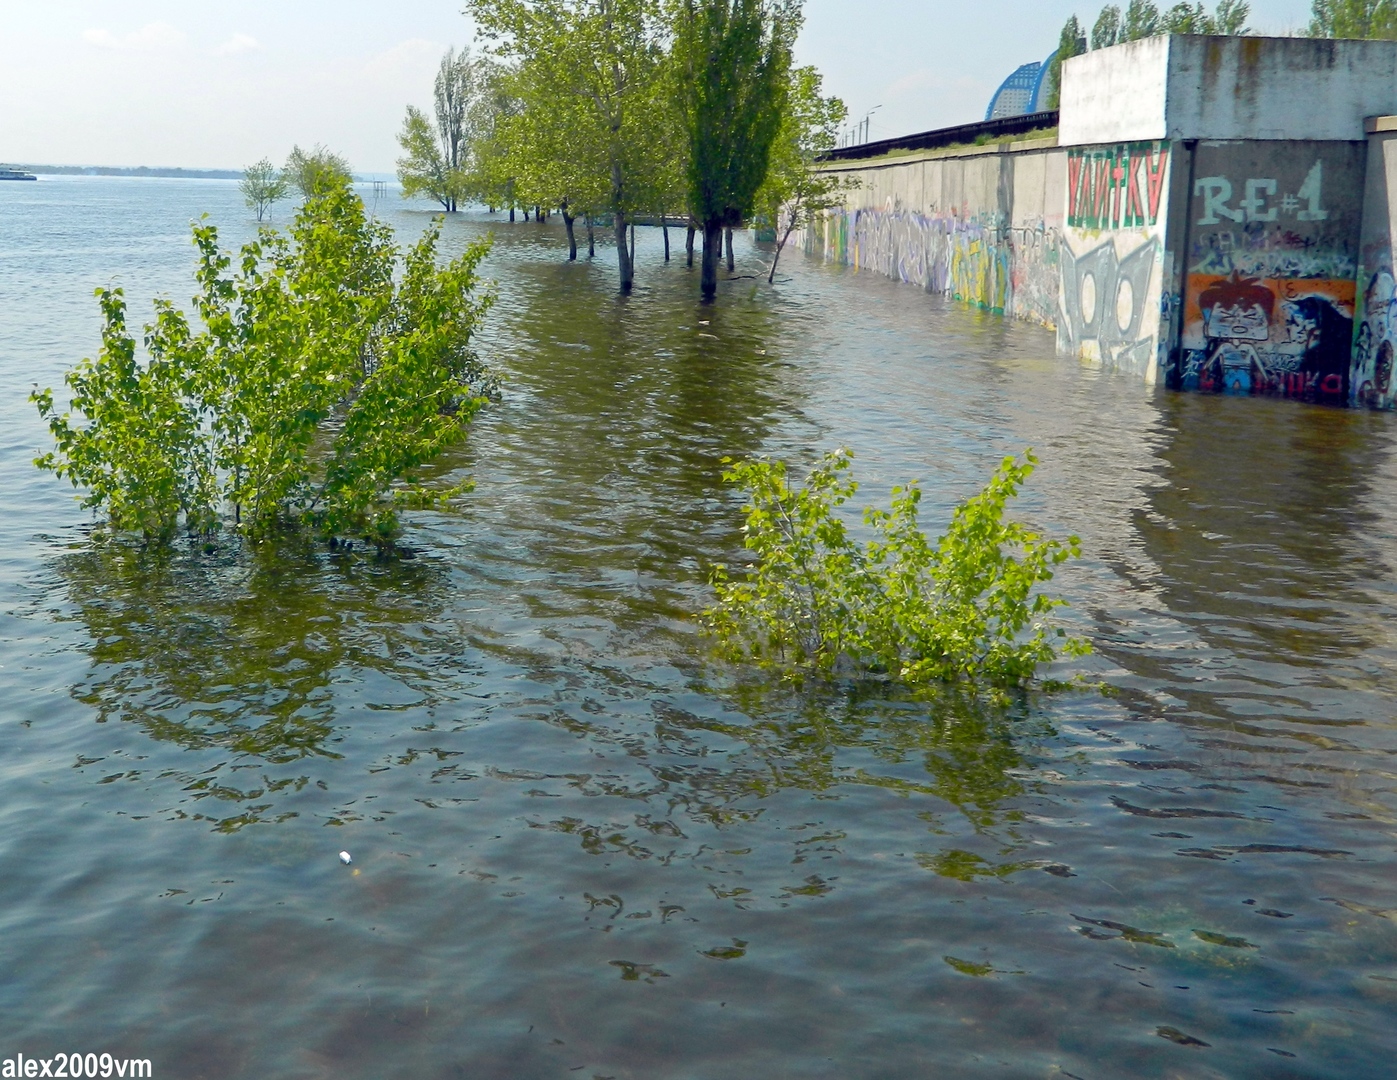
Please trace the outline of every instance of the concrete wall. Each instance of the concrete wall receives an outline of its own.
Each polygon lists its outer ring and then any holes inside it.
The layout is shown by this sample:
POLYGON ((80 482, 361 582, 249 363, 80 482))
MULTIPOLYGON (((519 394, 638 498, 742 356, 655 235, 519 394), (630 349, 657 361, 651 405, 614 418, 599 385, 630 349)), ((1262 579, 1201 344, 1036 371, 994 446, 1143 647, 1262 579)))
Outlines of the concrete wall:
POLYGON ((1165 242, 1173 161, 1172 147, 1164 140, 1077 148, 1067 150, 1067 212, 1060 256, 1062 317, 1058 326, 1058 351, 1111 369, 1125 371, 1153 384, 1160 373, 1161 299, 1169 293, 1172 268, 1165 242))
POLYGON ((858 182, 842 209, 831 212, 804 234, 805 252, 831 262, 872 270, 976 307, 1055 328, 1059 318, 1059 257, 1065 202, 1063 156, 1051 139, 848 163, 834 170, 858 182))
POLYGON ((1364 117, 1397 112, 1397 48, 1387 41, 1173 35, 1135 42, 1074 57, 1063 64, 1060 139, 1064 146, 1157 139, 1351 141, 1363 139, 1364 117))
POLYGON ((1351 403, 1376 408, 1392 408, 1397 390, 1397 380, 1394 376, 1394 357, 1397 353, 1397 280, 1394 276, 1393 249, 1397 239, 1397 116, 1374 117, 1368 124, 1369 133, 1356 296, 1356 329, 1350 375, 1351 403))
POLYGON ((1073 58, 1065 65, 1059 138, 840 164, 837 170, 861 182, 842 207, 806 233, 806 251, 830 261, 870 269, 972 305, 1056 328, 1059 353, 1180 388, 1393 408, 1397 394, 1397 42, 1176 36, 1131 43, 1073 58))
POLYGON ((1182 389, 1274 395, 1344 404, 1348 402, 1366 151, 1363 141, 1199 141, 1191 164, 1192 192, 1179 209, 1188 215, 1183 249, 1187 262, 1181 309, 1182 342, 1175 381, 1182 389))

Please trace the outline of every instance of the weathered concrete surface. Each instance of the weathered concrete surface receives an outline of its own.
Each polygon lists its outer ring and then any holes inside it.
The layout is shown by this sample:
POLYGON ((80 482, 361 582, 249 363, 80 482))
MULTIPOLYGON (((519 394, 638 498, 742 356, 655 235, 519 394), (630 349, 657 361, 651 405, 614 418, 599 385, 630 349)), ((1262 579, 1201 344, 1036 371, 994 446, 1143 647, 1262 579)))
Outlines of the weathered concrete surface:
POLYGON ((1187 214, 1183 253, 1187 263, 1179 314, 1182 337, 1174 383, 1184 389, 1290 397, 1348 404, 1366 148, 1362 141, 1205 140, 1192 149, 1192 192, 1179 209, 1187 214))
POLYGON ((1350 377, 1352 403, 1375 408, 1393 408, 1397 389, 1393 358, 1397 353, 1397 279, 1394 275, 1393 250, 1397 240, 1397 116, 1380 116, 1367 121, 1368 144, 1356 298, 1356 328, 1350 377))
POLYGON ((1392 408, 1397 401, 1397 195, 1397 42, 1175 36, 1125 44, 1074 58, 1065 66, 1059 141, 1009 143, 838 165, 837 170, 862 182, 842 207, 806 233, 806 250, 825 259, 879 272, 970 304, 1055 328, 1059 353, 1178 388, 1392 408))
POLYGON ((1160 139, 1273 140, 1362 140, 1364 117, 1397 112, 1397 49, 1388 41, 1176 35, 1149 39, 1090 52, 1063 64, 1060 136, 1062 146, 1160 139))
POLYGON ((1058 258, 1065 203, 1063 155, 1051 138, 847 163, 833 170, 858 182, 842 209, 832 212, 805 233, 805 251, 824 260, 882 273, 967 304, 1055 328, 1059 319, 1058 258))

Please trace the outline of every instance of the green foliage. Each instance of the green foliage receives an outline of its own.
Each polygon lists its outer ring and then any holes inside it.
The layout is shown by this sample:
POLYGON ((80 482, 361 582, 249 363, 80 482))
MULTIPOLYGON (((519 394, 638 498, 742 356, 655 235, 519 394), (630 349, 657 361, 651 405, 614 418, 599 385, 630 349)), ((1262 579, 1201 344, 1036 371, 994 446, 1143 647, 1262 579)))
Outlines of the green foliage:
POLYGON ((674 17, 674 57, 679 73, 680 101, 688 142, 689 211, 705 232, 701 292, 710 299, 716 291, 717 248, 723 228, 739 227, 752 212, 758 191, 766 179, 772 146, 780 132, 787 105, 792 45, 801 20, 796 0, 677 0, 674 17))
POLYGON ((621 292, 629 292, 634 276, 624 235, 631 215, 646 207, 645 172, 655 148, 646 143, 647 113, 661 69, 663 29, 656 0, 468 0, 467 9, 497 54, 518 65, 510 80, 519 105, 519 120, 501 126, 503 158, 513 183, 511 194, 555 206, 565 197, 577 210, 592 210, 588 204, 598 200, 615 224, 621 292))
POLYGON ((259 538, 285 525, 309 525, 328 535, 358 534, 386 545, 396 530, 395 504, 427 496, 412 485, 413 473, 461 435, 488 390, 488 376, 470 349, 470 338, 491 299, 479 294, 475 270, 489 245, 480 242, 443 267, 436 266, 437 224, 400 260, 387 227, 366 220, 361 201, 344 185, 325 182, 301 208, 288 237, 267 228, 241 250, 236 271, 210 223, 195 223, 198 329, 167 301, 158 301, 144 337, 149 363, 138 364, 119 289, 100 292, 105 320, 102 352, 67 375, 72 413, 58 414, 50 390, 32 396, 58 442, 56 450, 35 462, 86 490, 84 505, 104 509, 112 527, 163 542, 183 524, 191 534, 213 533, 226 511, 247 534, 259 538))
POLYGON ((776 140, 772 147, 767 176, 755 199, 756 211, 775 228, 777 247, 767 281, 772 282, 784 245, 795 231, 806 227, 823 211, 842 204, 846 193, 858 182, 815 168, 818 155, 835 145, 837 134, 848 113, 841 99, 821 96, 822 78, 812 65, 791 71, 788 102, 776 140))
POLYGON ((288 183, 284 175, 277 170, 268 159, 265 158, 244 170, 244 176, 238 185, 247 205, 256 211, 258 222, 262 221, 271 205, 285 197, 288 191, 288 183))
POLYGON ((1095 50, 1112 46, 1123 40, 1120 35, 1121 12, 1117 5, 1106 5, 1099 13, 1091 31, 1091 48, 1095 50))
POLYGON ((1392 0, 1313 0, 1311 20, 1308 31, 1311 37, 1371 39, 1397 39, 1397 4, 1392 0))
POLYGON ((1061 66, 1066 60, 1086 52, 1088 45, 1084 29, 1074 14, 1064 26, 1060 36, 1058 47, 1050 63, 1050 70, 1048 76, 1048 104, 1050 108, 1057 109, 1060 103, 1061 81, 1061 66))
MULTIPOLYGON (((1219 0, 1213 13, 1209 14, 1201 2, 1180 2, 1163 11, 1151 0, 1130 0, 1124 12, 1115 4, 1105 5, 1098 14, 1091 31, 1089 48, 1093 50, 1163 34, 1191 34, 1236 36, 1252 33, 1246 24, 1250 11, 1248 0, 1219 0)), ((1087 37, 1075 14, 1065 24, 1048 74, 1048 100, 1050 107, 1057 108, 1060 102, 1062 62, 1089 50, 1087 37)), ((1395 0, 1314 0, 1317 21, 1321 9, 1391 5, 1395 0)), ((1316 33, 1313 22, 1310 33, 1316 33)))
POLYGON ((957 508, 945 533, 933 545, 918 526, 919 486, 895 487, 890 510, 867 509, 863 518, 876 537, 863 546, 854 543, 836 510, 856 493, 857 483, 846 474, 852 455, 841 449, 826 456, 799 487, 789 486, 783 461, 750 460, 734 464, 723 476, 748 494, 744 543, 755 559, 740 580, 730 578, 724 566, 715 567, 712 579, 719 603, 706 613, 706 624, 726 656, 790 674, 883 673, 914 688, 952 681, 1014 687, 1030 680, 1038 667, 1059 654, 1079 655, 1091 650, 1087 641, 1067 637, 1047 617, 1064 602, 1035 591, 1063 561, 1080 554, 1079 539, 1045 540, 1021 524, 1003 519, 1006 507, 1037 462, 1030 452, 1020 461, 1007 457, 984 489, 957 508))
POLYGON ((416 107, 408 105, 403 127, 397 137, 405 156, 397 160, 397 173, 402 189, 402 196, 408 198, 424 195, 438 202, 449 212, 453 211, 464 186, 460 170, 451 166, 444 157, 437 136, 426 116, 416 107))
POLYGON ((353 184, 352 171, 346 159, 317 144, 310 152, 303 151, 298 145, 294 146, 288 157, 283 173, 288 183, 306 200, 316 195, 327 193, 338 187, 353 184))

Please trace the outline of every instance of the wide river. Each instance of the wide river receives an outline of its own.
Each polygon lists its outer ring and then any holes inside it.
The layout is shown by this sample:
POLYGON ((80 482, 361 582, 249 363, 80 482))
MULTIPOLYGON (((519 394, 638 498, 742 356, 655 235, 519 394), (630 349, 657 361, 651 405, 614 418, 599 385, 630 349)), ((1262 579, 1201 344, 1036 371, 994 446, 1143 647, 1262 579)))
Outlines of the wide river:
MULTIPOLYGON (((714 307, 698 305, 696 272, 663 260, 658 230, 641 230, 636 294, 619 301, 611 249, 568 266, 560 227, 462 214, 445 223, 447 249, 492 230, 499 299, 479 344, 504 386, 443 472, 477 481, 462 512, 412 517, 409 562, 319 547, 146 553, 123 543, 95 546, 71 488, 30 464, 51 443, 27 395, 97 349, 97 285, 122 283, 138 322, 155 295, 191 295, 189 221, 206 211, 236 243, 256 228, 231 182, 49 178, 0 186, 0 1057, 108 1051, 167 1078, 1057 1078, 1390 1077, 1397 1057, 1397 589, 1397 417, 1259 400, 1179 396, 1054 357, 1050 333, 961 310, 909 286, 788 257, 773 288, 750 244, 714 307), (860 506, 920 477, 929 529, 986 479, 1001 456, 1032 446, 1043 460, 1014 513, 1051 534, 1080 533, 1085 556, 1052 582, 1098 653, 1069 667, 1110 690, 915 705, 864 686, 800 694, 754 683, 716 662, 697 627, 712 563, 741 558, 740 496, 720 481, 724 455, 777 454, 801 466, 842 443, 855 451, 860 506)), ((428 210, 364 195, 405 236, 421 231, 428 210)))

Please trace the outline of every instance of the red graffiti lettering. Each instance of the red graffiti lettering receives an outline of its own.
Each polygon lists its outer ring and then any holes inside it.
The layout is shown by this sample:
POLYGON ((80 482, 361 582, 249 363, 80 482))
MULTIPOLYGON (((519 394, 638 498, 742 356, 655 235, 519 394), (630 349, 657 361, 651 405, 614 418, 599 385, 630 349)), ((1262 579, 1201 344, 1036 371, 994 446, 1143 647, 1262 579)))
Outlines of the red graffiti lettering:
POLYGON ((1074 225, 1078 224, 1083 213, 1083 181, 1084 177, 1083 158, 1079 155, 1073 154, 1068 158, 1069 224, 1074 225))
POLYGON ((1149 208, 1149 224, 1153 225, 1157 222, 1169 154, 1168 145, 1161 144, 1157 157, 1147 152, 1145 158, 1149 208))
POLYGON ((1109 156, 1103 156, 1097 161, 1093 179, 1092 226, 1103 227, 1108 224, 1110 185, 1109 179, 1112 161, 1109 156))
POLYGON ((1128 178, 1128 185, 1125 218, 1124 224, 1128 226, 1138 226, 1146 224, 1144 209, 1141 198, 1138 182, 1140 157, 1130 156, 1127 172, 1128 178))

